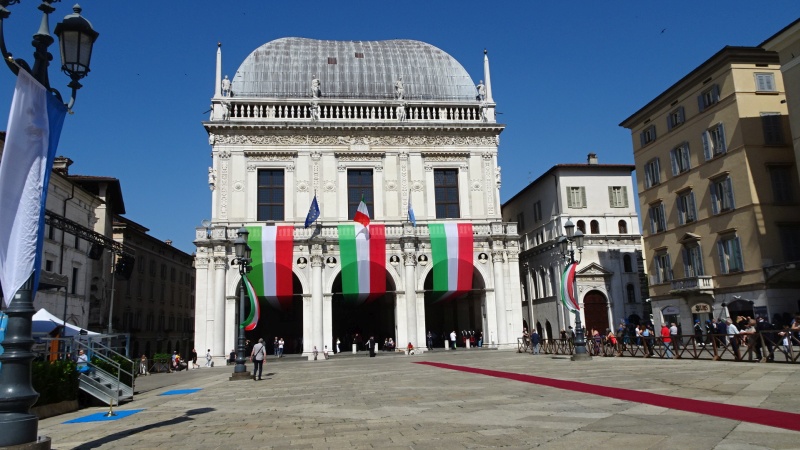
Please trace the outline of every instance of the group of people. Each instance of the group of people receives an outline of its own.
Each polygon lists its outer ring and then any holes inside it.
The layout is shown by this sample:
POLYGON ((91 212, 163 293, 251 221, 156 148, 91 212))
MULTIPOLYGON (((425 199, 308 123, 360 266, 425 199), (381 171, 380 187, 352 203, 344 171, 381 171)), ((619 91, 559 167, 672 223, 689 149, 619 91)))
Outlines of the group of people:
POLYGON ((536 329, 533 329, 529 334, 527 328, 523 328, 523 341, 526 347, 531 349, 531 353, 534 355, 539 354, 540 351, 541 337, 536 329))

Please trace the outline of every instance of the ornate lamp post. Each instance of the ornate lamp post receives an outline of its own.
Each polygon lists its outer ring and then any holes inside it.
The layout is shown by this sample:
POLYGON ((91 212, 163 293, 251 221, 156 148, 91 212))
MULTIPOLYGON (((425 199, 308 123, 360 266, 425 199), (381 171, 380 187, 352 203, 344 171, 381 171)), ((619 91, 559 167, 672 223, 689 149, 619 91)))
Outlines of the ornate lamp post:
MULTIPOLYGON (((569 219, 564 226, 566 236, 559 237, 558 241, 561 255, 565 260, 567 264, 575 263, 579 264, 584 244, 584 234, 579 230, 575 231, 575 226, 569 219), (575 249, 578 249, 578 260, 575 259, 575 249)), ((574 361, 584 361, 591 360, 591 355, 586 351, 585 340, 585 333, 581 323, 580 312, 576 310, 575 315, 575 343, 574 341, 575 353, 571 359, 574 361)), ((577 299, 577 286, 574 286, 575 291, 574 293, 577 299)))
POLYGON ((251 378, 245 364, 246 360, 245 335, 245 330, 242 325, 245 320, 245 311, 246 297, 244 276, 252 270, 250 254, 251 248, 247 245, 247 241, 249 233, 245 227, 241 227, 237 232, 237 237, 234 243, 234 248, 236 257, 233 262, 238 265, 240 275, 242 278, 240 282, 240 294, 238 340, 236 363, 233 374, 230 378, 231 381, 242 380, 248 380, 251 378))
MULTIPOLYGON (((33 343, 31 332, 32 326, 34 287, 34 274, 18 290, 7 309, 8 323, 3 343, 4 352, 0 357, 2 368, 0 372, 0 431, 0 447, 24 445, 28 448, 50 448, 50 438, 38 437, 38 418, 30 412, 30 407, 35 403, 39 396, 31 385, 31 365, 34 355, 31 351, 33 343)), ((67 15, 54 31, 60 40, 61 70, 71 78, 70 86, 72 94, 67 106, 68 110, 74 103, 77 91, 82 86, 78 81, 88 74, 92 48, 98 34, 87 20, 80 15, 81 9, 76 5, 73 9, 73 14, 67 15)), ((53 58, 47 48, 55 41, 49 32, 49 15, 56 10, 51 4, 59 0, 44 0, 38 8, 43 14, 39 29, 33 37, 34 57, 33 68, 22 59, 14 59, 7 49, 3 33, 3 23, 11 14, 7 7, 19 3, 19 0, 0 0, 0 53, 11 71, 17 75, 21 69, 29 73, 50 92, 63 102, 60 93, 49 85, 48 65, 53 58)))

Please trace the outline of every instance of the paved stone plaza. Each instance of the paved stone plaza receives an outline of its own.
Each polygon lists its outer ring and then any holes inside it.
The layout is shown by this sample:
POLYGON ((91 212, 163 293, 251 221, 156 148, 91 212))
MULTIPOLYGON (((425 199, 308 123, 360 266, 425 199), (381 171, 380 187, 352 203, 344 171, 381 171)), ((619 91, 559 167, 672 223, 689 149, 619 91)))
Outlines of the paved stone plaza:
POLYGON ((138 413, 112 422, 64 423, 108 408, 91 408, 39 421, 39 434, 51 437, 53 449, 92 448, 310 448, 449 449, 472 448, 616 448, 620 449, 673 448, 702 449, 800 448, 800 432, 658 407, 516 381, 416 364, 425 361, 570 380, 719 403, 721 409, 745 406, 800 413, 800 366, 790 365, 631 358, 594 358, 591 362, 575 363, 566 358, 502 351, 462 350, 448 352, 440 351, 410 357, 384 354, 374 358, 344 354, 313 362, 295 357, 267 360, 265 381, 228 381, 233 366, 154 375, 137 379, 137 397, 117 410, 143 409, 138 413), (168 390, 202 388, 189 395, 159 396, 168 390))

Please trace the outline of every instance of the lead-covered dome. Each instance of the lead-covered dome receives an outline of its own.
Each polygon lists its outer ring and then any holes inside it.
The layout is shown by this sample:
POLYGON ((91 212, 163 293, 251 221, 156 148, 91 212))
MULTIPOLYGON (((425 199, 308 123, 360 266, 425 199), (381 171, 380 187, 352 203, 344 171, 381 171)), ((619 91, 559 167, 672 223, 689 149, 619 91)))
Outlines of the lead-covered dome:
POLYGON ((402 76, 404 98, 410 100, 441 100, 472 101, 476 99, 476 85, 461 64, 447 53, 427 43, 411 40, 361 41, 333 41, 290 37, 274 40, 263 45, 251 53, 240 66, 232 81, 232 94, 236 97, 311 97, 311 82, 315 74, 321 83, 321 98, 347 98, 390 99, 395 97, 395 83, 402 76))

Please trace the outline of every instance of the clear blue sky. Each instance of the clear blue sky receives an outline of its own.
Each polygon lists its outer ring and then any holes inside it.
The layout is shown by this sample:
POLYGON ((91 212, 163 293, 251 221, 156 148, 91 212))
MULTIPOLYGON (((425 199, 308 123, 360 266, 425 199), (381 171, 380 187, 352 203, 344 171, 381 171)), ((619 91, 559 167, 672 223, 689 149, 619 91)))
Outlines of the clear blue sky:
MULTIPOLYGON (((483 48, 489 50, 492 86, 500 121, 508 126, 500 139, 499 162, 503 170, 501 200, 505 201, 556 163, 584 163, 588 152, 597 152, 601 163, 633 163, 631 137, 618 124, 726 45, 756 46, 800 16, 800 0, 702 2, 678 0, 670 2, 638 1, 507 2, 465 1, 346 2, 206 1, 135 2, 131 1, 83 0, 83 14, 100 34, 92 59, 91 71, 78 95, 74 114, 66 118, 58 153, 75 160, 70 173, 120 178, 128 217, 150 229, 150 235, 162 240, 171 239, 179 249, 193 253, 194 228, 210 215, 210 192, 207 185, 207 167, 211 164, 210 149, 202 125, 213 93, 217 42, 223 43, 223 73, 232 78, 245 56, 269 40, 290 36, 339 40, 416 39, 435 45, 458 59, 476 82, 482 78, 483 48)), ((10 7, 12 15, 5 23, 8 51, 31 62, 31 39, 40 21, 37 1, 29 0, 10 7)), ((15 80, 9 70, 0 67, 0 130, 5 128, 15 80)), ((59 73, 57 48, 53 46, 56 67, 50 67, 51 84, 68 97, 66 76, 59 73)), ((72 2, 63 1, 51 17, 51 29, 71 10, 72 2)))

